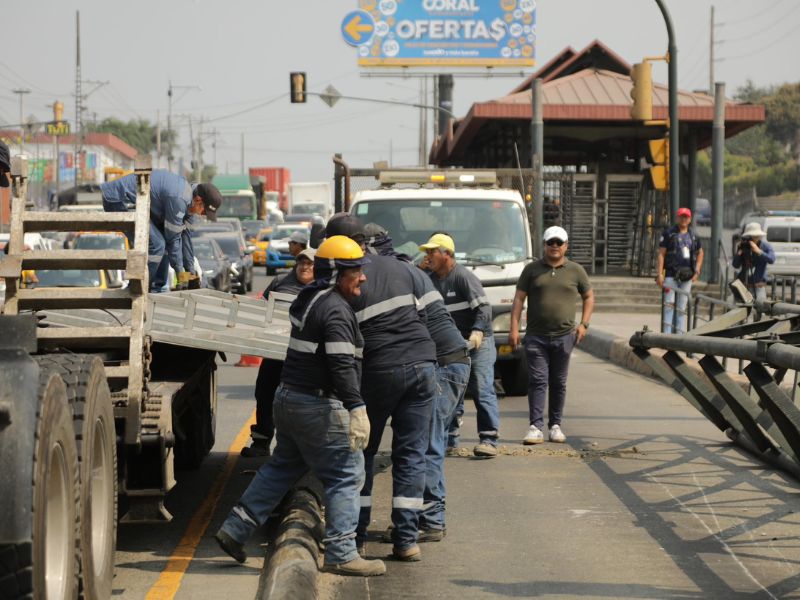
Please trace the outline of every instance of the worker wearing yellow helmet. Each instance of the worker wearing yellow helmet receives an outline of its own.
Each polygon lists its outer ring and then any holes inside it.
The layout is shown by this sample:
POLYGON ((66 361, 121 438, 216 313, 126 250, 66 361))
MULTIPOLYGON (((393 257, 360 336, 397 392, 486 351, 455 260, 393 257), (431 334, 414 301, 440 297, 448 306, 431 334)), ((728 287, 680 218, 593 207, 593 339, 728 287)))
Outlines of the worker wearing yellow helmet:
POLYGON ((385 564, 379 560, 364 560, 358 553, 355 540, 360 506, 359 493, 364 481, 364 448, 369 438, 370 428, 365 405, 360 393, 361 362, 364 344, 354 312, 349 303, 360 295, 360 286, 366 279, 361 268, 367 261, 360 246, 346 236, 332 236, 320 245, 314 259, 314 281, 303 288, 290 309, 292 328, 287 353, 274 403, 274 416, 277 443, 271 458, 260 469, 215 536, 222 549, 239 562, 245 561, 244 542, 268 517, 291 487, 309 469, 320 480, 325 491, 326 507, 325 557, 323 570, 343 575, 379 575, 385 573, 385 564))

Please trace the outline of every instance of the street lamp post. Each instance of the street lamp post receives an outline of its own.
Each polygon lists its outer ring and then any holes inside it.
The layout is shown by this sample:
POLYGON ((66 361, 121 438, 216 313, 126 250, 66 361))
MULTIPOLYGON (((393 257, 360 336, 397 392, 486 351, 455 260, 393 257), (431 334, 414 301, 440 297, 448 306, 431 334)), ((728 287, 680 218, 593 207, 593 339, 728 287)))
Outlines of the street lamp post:
POLYGON ((679 146, 678 88, 677 48, 673 24, 668 10, 663 0, 655 0, 662 13, 668 33, 668 77, 669 99, 669 180, 671 219, 675 216, 679 207, 680 185, 679 161, 680 157, 679 146))

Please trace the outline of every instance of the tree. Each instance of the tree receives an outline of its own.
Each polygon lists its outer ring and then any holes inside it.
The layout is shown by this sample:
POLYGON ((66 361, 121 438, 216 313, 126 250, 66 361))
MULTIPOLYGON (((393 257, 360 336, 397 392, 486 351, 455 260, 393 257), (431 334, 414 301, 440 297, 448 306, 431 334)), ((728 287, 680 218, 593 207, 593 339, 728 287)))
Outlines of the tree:
MULTIPOLYGON (((149 155, 156 147, 156 126, 146 119, 136 119, 125 122, 116 118, 110 117, 95 125, 87 126, 90 131, 109 133, 115 135, 133 147, 142 155, 149 155)), ((161 137, 162 150, 165 151, 170 140, 176 140, 176 132, 161 130, 161 137)))
POLYGON ((764 99, 767 113, 766 131, 773 139, 792 148, 794 158, 800 163, 800 83, 782 85, 774 94, 764 99))

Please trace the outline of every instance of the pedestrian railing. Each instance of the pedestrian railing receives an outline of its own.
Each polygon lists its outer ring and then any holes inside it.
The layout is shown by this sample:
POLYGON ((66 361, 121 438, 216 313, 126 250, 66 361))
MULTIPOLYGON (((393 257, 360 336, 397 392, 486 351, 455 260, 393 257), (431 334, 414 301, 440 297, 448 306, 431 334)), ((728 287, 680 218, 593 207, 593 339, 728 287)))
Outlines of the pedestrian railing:
POLYGON ((630 340, 634 353, 663 380, 681 394, 694 407, 733 441, 766 462, 788 471, 800 480, 800 410, 794 403, 797 384, 797 372, 800 367, 800 305, 780 302, 752 302, 747 304, 741 303, 690 333, 681 335, 657 333, 645 329, 634 334, 630 340), (737 380, 736 376, 725 369, 724 360, 737 360, 746 365, 740 370, 747 380, 737 380), (678 352, 702 356, 698 363, 702 373, 680 356, 678 352), (761 321, 748 321, 754 310, 766 316, 761 321), (651 349, 667 350, 662 357, 652 353, 651 349))

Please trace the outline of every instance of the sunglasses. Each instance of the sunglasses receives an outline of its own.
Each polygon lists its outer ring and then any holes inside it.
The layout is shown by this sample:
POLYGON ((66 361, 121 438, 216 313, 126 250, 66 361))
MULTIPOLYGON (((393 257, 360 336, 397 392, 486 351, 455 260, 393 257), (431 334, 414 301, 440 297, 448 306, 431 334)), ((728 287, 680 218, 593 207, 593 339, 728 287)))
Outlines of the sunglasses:
POLYGON ((551 246, 556 246, 560 247, 567 243, 563 240, 555 238, 546 241, 546 245, 551 246))

